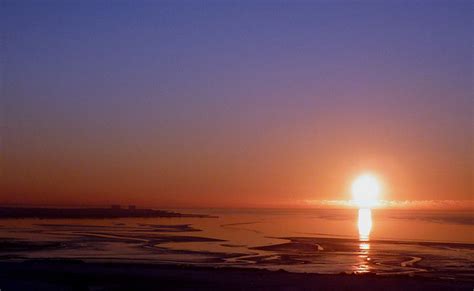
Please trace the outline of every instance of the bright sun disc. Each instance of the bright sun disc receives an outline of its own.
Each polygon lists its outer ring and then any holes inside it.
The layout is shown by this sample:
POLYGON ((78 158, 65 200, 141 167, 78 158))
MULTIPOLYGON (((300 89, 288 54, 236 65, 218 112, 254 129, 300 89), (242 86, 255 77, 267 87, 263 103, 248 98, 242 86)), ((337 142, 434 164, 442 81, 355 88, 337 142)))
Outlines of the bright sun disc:
POLYGON ((352 189, 353 199, 357 205, 361 208, 369 208, 377 205, 377 197, 379 193, 380 189, 379 183, 375 177, 371 175, 367 174, 358 177, 352 184, 352 189))

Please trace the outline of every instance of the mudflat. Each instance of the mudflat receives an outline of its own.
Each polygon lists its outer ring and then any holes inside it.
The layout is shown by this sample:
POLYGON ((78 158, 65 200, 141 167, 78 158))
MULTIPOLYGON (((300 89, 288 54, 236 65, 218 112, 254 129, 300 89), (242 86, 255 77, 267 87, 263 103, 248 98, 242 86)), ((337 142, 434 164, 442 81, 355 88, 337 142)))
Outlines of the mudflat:
POLYGON ((5 290, 246 290, 250 288, 264 290, 472 290, 474 282, 455 280, 446 280, 413 276, 389 276, 342 274, 326 275, 303 273, 291 273, 283 271, 272 271, 257 269, 229 268, 199 267, 188 265, 173 265, 130 263, 91 263, 78 260, 31 260, 22 262, 0 262, 0 289, 5 290))

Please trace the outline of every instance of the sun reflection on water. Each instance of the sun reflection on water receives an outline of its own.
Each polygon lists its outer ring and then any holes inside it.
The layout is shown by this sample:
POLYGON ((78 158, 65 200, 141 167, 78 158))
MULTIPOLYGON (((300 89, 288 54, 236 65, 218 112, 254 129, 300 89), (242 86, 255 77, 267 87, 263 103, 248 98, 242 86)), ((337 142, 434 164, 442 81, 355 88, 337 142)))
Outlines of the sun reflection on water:
POLYGON ((359 247, 359 256, 358 256, 360 260, 355 269, 355 273, 365 273, 370 272, 369 262, 370 260, 369 253, 370 249, 370 245, 369 240, 372 227, 372 216, 371 209, 363 208, 364 209, 359 209, 358 218, 359 242, 360 240, 359 247))
POLYGON ((371 209, 365 208, 361 209, 359 209, 358 219, 358 223, 359 237, 361 241, 365 240, 369 240, 370 233, 372 228, 372 218, 371 209))

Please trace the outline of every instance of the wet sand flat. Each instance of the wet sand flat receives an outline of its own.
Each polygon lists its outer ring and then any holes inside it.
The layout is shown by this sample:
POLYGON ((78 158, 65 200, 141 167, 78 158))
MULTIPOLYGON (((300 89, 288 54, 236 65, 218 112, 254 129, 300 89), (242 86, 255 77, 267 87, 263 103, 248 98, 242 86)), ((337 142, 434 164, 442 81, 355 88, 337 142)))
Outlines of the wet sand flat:
MULTIPOLYGON (((313 280, 309 273, 320 278, 350 278, 380 278, 391 277, 395 280, 421 280, 420 282, 443 282, 451 286, 451 282, 463 282, 464 286, 474 283, 474 242, 461 235, 446 241, 431 240, 433 233, 428 232, 422 240, 409 240, 403 233, 391 232, 395 237, 375 236, 367 241, 350 235, 350 227, 335 234, 326 228, 327 224, 344 225, 352 221, 352 212, 330 211, 292 212, 247 213, 218 213, 213 217, 84 219, 0 219, 0 263, 4 264, 3 273, 21 278, 21 272, 25 273, 25 285, 36 277, 35 272, 43 273, 43 266, 49 272, 43 275, 47 284, 56 277, 57 270, 62 270, 65 263, 67 269, 71 268, 71 274, 58 277, 81 277, 79 282, 93 275, 92 270, 97 270, 96 276, 101 277, 109 273, 122 272, 119 266, 154 273, 154 269, 185 269, 194 274, 206 271, 207 285, 214 286, 220 282, 221 273, 231 267, 231 274, 258 274, 295 273, 294 277, 287 275, 290 281, 301 275, 304 280, 313 280), (83 279, 81 274, 74 275, 72 260, 92 271, 83 279), (107 268, 103 270, 98 267, 105 264, 107 268)), ((457 224, 448 221, 441 225, 437 218, 435 222, 423 223, 423 229, 449 229, 457 232, 459 227, 469 234, 472 227, 468 219, 455 220, 457 224)), ((406 219, 390 218, 392 214, 388 212, 385 217, 379 216, 380 223, 397 223, 404 230, 421 216, 409 215, 406 219)), ((180 282, 186 282, 188 275, 166 272, 164 272, 180 282)), ((260 284, 272 287, 271 279, 260 284)), ((100 283, 111 287, 115 280, 100 283)), ((152 277, 145 280, 155 282, 152 277)), ((18 290, 28 290, 32 288, 21 288, 18 290)), ((462 214, 456 216, 471 217, 462 214)))
POLYGON ((20 263, 10 262, 0 262, 0 289, 5 290, 170 290, 245 290, 251 289, 264 290, 409 290, 472 290, 473 282, 397 276, 383 277, 372 275, 327 275, 292 273, 281 271, 256 270, 237 268, 217 268, 189 266, 140 264, 108 263, 85 263, 81 261, 59 261, 38 260, 20 263))

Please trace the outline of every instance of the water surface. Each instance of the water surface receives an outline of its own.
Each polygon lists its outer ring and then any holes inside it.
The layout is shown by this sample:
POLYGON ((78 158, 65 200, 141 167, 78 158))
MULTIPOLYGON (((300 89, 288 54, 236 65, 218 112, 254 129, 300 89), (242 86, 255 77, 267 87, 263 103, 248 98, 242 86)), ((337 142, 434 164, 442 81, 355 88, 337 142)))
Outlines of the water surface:
POLYGON ((474 260, 474 218, 471 212, 462 212, 374 210, 370 213, 360 210, 262 210, 176 209, 180 213, 215 214, 219 218, 129 218, 107 219, 0 219, 0 255, 2 260, 20 260, 40 258, 61 258, 97 261, 136 261, 152 263, 181 263, 201 265, 244 267, 251 268, 282 269, 293 272, 338 273, 364 273, 371 272, 384 275, 397 274, 413 274, 421 276, 472 279, 474 260), (367 220, 371 217, 370 228, 367 220))

